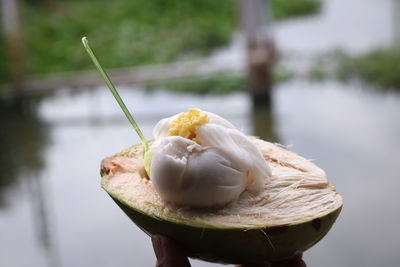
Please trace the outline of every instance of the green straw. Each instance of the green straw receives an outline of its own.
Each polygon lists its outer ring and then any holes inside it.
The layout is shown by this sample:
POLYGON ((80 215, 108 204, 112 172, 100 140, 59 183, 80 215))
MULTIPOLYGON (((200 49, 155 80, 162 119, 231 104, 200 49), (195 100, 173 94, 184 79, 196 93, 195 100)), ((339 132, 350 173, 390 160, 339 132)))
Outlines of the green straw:
POLYGON ((110 80, 107 74, 103 69, 101 65, 95 55, 93 51, 90 47, 88 41, 86 37, 82 37, 82 42, 85 48, 93 62, 97 68, 100 72, 102 76, 109 88, 111 92, 120 106, 127 118, 130 122, 139 136, 142 142, 142 144, 144 148, 144 153, 145 155, 149 148, 147 142, 140 129, 127 108, 123 101, 116 90, 114 86, 110 80))

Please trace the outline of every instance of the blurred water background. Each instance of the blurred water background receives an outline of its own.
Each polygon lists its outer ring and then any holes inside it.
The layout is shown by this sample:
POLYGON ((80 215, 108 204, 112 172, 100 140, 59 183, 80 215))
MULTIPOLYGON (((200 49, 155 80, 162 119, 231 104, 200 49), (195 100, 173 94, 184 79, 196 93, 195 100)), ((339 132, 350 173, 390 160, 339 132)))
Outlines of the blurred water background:
MULTIPOLYGON (((400 81, 400 60, 393 66, 390 60, 380 60, 379 55, 394 51, 387 58, 397 58, 396 44, 400 38, 400 0, 328 0, 322 1, 319 9, 311 14, 274 21, 272 29, 273 40, 280 55, 277 65, 283 70, 285 78, 271 86, 271 105, 256 105, 241 78, 233 82, 215 83, 220 86, 237 87, 234 92, 187 92, 167 90, 167 84, 154 84, 151 90, 144 84, 118 85, 121 96, 132 111, 146 138, 152 139, 152 127, 162 118, 195 107, 214 112, 226 118, 245 133, 287 146, 297 153, 312 160, 326 172, 330 181, 345 198, 344 208, 336 223, 326 237, 303 255, 307 266, 399 266, 400 232, 396 227, 400 217, 400 197, 398 193, 400 172, 400 81), (355 58, 372 52, 375 64, 355 58), (345 75, 356 69, 358 65, 372 67, 349 76, 345 75), (374 81, 371 69, 378 69, 378 79, 374 81), (386 81, 394 76, 394 83, 386 81), (338 63, 338 58, 346 63, 338 63), (382 82, 381 77, 389 77, 382 82)), ((2 100, 0 111, 0 167, 0 266, 14 267, 21 266, 39 267, 49 266, 154 266, 155 259, 149 238, 130 221, 100 187, 99 165, 102 159, 140 141, 106 87, 102 86, 74 89, 65 86, 44 95, 25 96, 15 109, 11 99, 2 100)), ((216 64, 231 65, 232 73, 245 67, 245 43, 240 34, 234 31, 230 42, 205 53, 216 64)), ((192 266, 215 266, 217 265, 191 259, 192 266)), ((91 67, 88 57, 82 52, 84 65, 91 67)), ((208 81, 205 86, 216 86, 208 81)))

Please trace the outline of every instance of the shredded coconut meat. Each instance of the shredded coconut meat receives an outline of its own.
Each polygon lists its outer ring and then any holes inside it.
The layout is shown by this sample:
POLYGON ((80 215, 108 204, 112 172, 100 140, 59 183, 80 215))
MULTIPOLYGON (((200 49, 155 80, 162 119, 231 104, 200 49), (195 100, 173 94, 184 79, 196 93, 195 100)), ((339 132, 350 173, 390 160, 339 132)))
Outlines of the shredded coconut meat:
POLYGON ((135 146, 103 161, 102 169, 105 174, 102 179, 102 186, 108 193, 129 205, 143 211, 149 215, 163 219, 202 226, 206 225, 214 227, 239 228, 250 228, 267 227, 304 222, 323 216, 339 208, 343 203, 343 199, 329 182, 324 171, 319 168, 309 161, 274 144, 258 139, 252 139, 270 165, 272 172, 272 177, 263 185, 263 189, 258 195, 250 194, 245 191, 237 200, 221 208, 204 210, 193 209, 189 207, 177 207, 164 202, 159 196, 146 176, 143 165, 142 150, 141 146, 135 146))

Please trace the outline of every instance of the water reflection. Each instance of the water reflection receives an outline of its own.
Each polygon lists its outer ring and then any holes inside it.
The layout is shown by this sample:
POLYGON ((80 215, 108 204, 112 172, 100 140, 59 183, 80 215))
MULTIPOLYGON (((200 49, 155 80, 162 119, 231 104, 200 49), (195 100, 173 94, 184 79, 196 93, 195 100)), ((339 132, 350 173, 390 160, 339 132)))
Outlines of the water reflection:
POLYGON ((47 191, 45 190, 46 186, 40 173, 33 173, 28 181, 28 195, 32 210, 33 222, 35 225, 37 240, 37 244, 41 247, 46 263, 48 267, 56 267, 60 266, 60 262, 54 227, 54 215, 50 207, 51 200, 47 191))
POLYGON ((7 204, 5 195, 10 186, 15 185, 22 174, 39 173, 44 168, 45 163, 42 152, 48 143, 47 129, 37 116, 35 110, 35 105, 30 101, 22 100, 18 103, 0 103, 0 121, 2 125, 2 129, 0 132, 0 162, 2 171, 0 173, 0 207, 4 208, 7 204))
POLYGON ((48 134, 48 127, 39 118, 36 111, 37 105, 36 100, 20 99, 15 102, 5 102, 0 104, 0 121, 3 129, 0 133, 0 166, 2 171, 0 173, 0 208, 6 209, 13 208, 8 206, 15 205, 9 197, 10 194, 18 194, 18 189, 14 188, 20 185, 25 186, 31 211, 32 219, 27 221, 34 225, 37 244, 43 251, 48 266, 59 266, 58 254, 55 249, 54 236, 51 214, 49 212, 49 195, 45 191, 46 187, 41 174, 46 165, 44 153, 46 147, 50 144, 48 134))
POLYGON ((253 132, 252 134, 259 137, 264 140, 267 140, 274 143, 279 143, 279 138, 276 129, 275 123, 276 118, 273 113, 273 107, 270 105, 263 105, 259 104, 257 105, 253 105, 251 117, 252 117, 253 132))

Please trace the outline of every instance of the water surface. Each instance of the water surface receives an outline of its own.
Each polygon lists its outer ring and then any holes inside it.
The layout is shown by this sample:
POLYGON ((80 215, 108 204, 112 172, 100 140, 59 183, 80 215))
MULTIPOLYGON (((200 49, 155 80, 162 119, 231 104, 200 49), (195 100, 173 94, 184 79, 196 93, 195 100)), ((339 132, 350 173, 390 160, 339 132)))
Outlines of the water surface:
MULTIPOLYGON (((381 93, 359 84, 342 84, 337 82, 313 83, 301 80, 294 80, 276 87, 273 95, 274 103, 271 112, 266 108, 253 109, 250 99, 245 93, 222 96, 212 96, 182 95, 164 92, 147 93, 138 89, 127 87, 121 88, 121 93, 134 113, 146 137, 151 138, 152 127, 160 119, 193 106, 221 114, 246 133, 259 135, 287 146, 304 157, 311 159, 326 171, 330 180, 345 199, 343 211, 330 233, 304 256, 308 266, 399 266, 397 254, 400 248, 400 232, 393 230, 393 224, 400 220, 398 209, 400 201, 397 191, 399 185, 400 131, 400 95, 395 93, 381 93)), ((8 144, 2 152, 13 157, 13 165, 2 160, 2 166, 12 178, 3 176, 0 191, 0 222, 1 236, 0 249, 3 255, 0 259, 0 266, 153 266, 155 261, 149 238, 137 228, 100 188, 99 166, 101 159, 138 142, 138 138, 107 90, 103 88, 71 95, 63 93, 43 99, 38 106, 38 116, 28 117, 22 127, 6 121, 12 134, 6 135, 1 144, 8 144)), ((193 266, 208 266, 209 264, 193 260, 193 266)))

